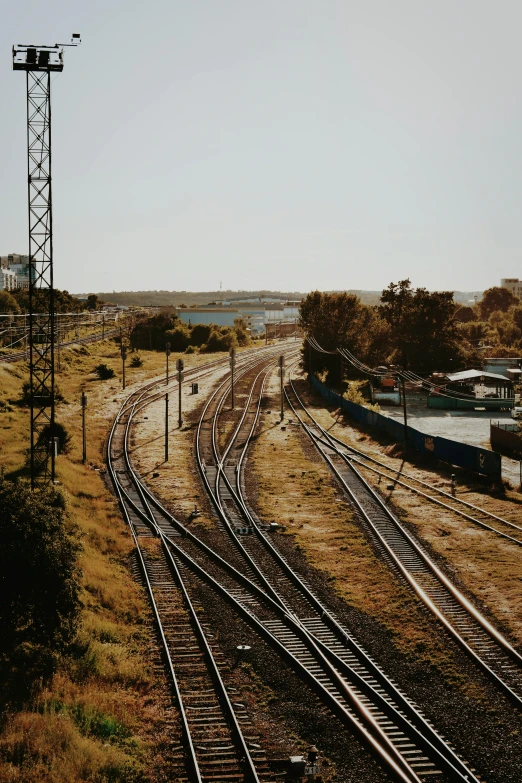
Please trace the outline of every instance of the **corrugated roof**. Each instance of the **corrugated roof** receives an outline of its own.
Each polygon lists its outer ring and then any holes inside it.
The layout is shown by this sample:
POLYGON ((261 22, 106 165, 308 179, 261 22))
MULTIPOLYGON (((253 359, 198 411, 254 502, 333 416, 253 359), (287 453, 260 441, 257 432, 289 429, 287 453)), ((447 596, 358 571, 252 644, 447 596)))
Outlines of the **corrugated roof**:
POLYGON ((502 375, 493 373, 483 372, 485 371, 471 369, 471 370, 462 371, 457 373, 448 374, 447 377, 449 381, 454 382, 466 380, 470 380, 483 377, 485 379, 501 380, 505 382, 509 380, 509 379, 502 375))

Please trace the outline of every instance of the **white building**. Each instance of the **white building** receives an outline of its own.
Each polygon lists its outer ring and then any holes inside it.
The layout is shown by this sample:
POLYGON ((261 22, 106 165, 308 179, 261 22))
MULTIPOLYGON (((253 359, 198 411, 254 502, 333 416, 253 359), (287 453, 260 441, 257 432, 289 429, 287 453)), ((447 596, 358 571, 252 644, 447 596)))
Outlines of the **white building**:
POLYGON ((16 287, 27 290, 29 289, 29 272, 30 268, 29 265, 19 264, 13 264, 8 268, 16 274, 16 287))
POLYGON ((14 288, 29 289, 30 264, 28 255, 24 255, 12 253, 4 256, 0 256, 0 271, 4 274, 1 279, 0 288, 11 290, 14 288), (5 275, 6 271, 13 274, 5 275))
POLYGON ((9 268, 0 268, 0 290, 5 290, 9 291, 17 288, 17 273, 9 268))
POLYGON ((522 281, 517 278, 502 278, 501 281, 501 287, 506 288, 512 292, 512 294, 522 299, 522 281))

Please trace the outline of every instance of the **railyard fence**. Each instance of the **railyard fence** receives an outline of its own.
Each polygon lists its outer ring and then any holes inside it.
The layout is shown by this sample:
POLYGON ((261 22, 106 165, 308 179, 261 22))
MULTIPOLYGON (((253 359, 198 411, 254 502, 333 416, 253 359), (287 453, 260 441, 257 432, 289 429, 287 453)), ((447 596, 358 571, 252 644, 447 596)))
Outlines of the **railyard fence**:
POLYGON ((477 473, 500 479, 501 475, 501 457, 499 453, 442 437, 429 435, 409 426, 405 428, 403 423, 345 399, 320 382, 315 375, 311 374, 310 379, 312 384, 323 398, 333 405, 338 407, 357 421, 369 427, 386 433, 394 440, 398 442, 406 441, 420 453, 427 454, 446 463, 471 470, 477 473))

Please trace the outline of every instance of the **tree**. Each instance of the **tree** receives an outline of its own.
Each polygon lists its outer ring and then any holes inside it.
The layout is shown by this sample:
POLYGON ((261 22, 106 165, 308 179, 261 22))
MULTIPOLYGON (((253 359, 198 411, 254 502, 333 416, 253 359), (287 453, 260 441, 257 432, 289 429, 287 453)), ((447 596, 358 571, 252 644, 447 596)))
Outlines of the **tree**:
POLYGON ((404 368, 414 368, 420 370, 432 370, 436 368, 456 368, 463 358, 462 339, 456 321, 453 293, 448 291, 430 292, 423 288, 412 290, 409 278, 396 284, 392 283, 382 292, 380 312, 391 328, 393 342, 396 346, 397 359, 404 368))
MULTIPOLYGON (((54 311, 62 313, 67 312, 80 312, 84 310, 84 303, 64 290, 54 289, 54 311)), ((15 289, 12 293, 19 305, 22 312, 29 313, 29 291, 26 289, 15 289)), ((42 312, 46 310, 47 306, 47 298, 49 294, 48 290, 43 289, 39 293, 39 302, 34 305, 34 312, 42 312)))
POLYGON ((0 611, 0 674, 6 677, 17 662, 20 667, 28 660, 42 669, 51 666, 57 654, 65 649, 74 637, 79 619, 80 607, 80 572, 78 559, 81 548, 77 529, 68 516, 63 496, 55 489, 34 493, 22 482, 13 483, 1 478, 0 483, 0 611))
POLYGON ((302 301, 299 308, 299 325, 307 335, 313 336, 324 350, 333 350, 344 347, 357 352, 360 336, 358 326, 363 317, 364 307, 356 295, 347 293, 334 293, 330 294, 316 291, 307 295, 302 301))
POLYGON ((522 306, 517 306, 511 311, 514 324, 521 329, 522 329, 522 306))
MULTIPOLYGON (((169 338, 168 332, 180 324, 180 322, 176 315, 166 312, 160 312, 148 318, 145 318, 136 323, 131 332, 131 341, 134 348, 164 351, 166 342, 169 338)), ((172 345, 172 350, 178 350, 172 345)))
POLYGON ((98 310, 102 302, 96 294, 90 294, 87 296, 86 309, 93 311, 98 310))
POLYGON ((493 287, 484 291, 483 297, 479 304, 481 318, 484 320, 488 319, 490 315, 493 311, 499 310, 503 312, 507 312, 511 306, 520 304, 520 300, 507 289, 503 287, 493 287))
POLYGON ((455 315, 456 320, 461 323, 467 323, 477 321, 477 314, 473 308, 469 306, 461 306, 456 310, 455 315))
POLYGON ((234 329, 236 333, 237 342, 239 346, 247 346, 250 342, 250 336, 246 321, 241 317, 234 319, 234 329))
MULTIPOLYGON (((335 351, 339 348, 347 349, 362 361, 370 364, 381 363, 388 354, 390 347, 390 330, 388 325, 374 308, 363 305, 355 294, 345 293, 324 293, 316 291, 307 295, 301 303, 299 310, 299 325, 307 336, 313 337, 325 351, 335 351)), ((315 370, 328 369, 329 380, 336 382, 340 379, 341 361, 338 355, 330 356, 316 352, 313 363, 315 370)))
POLYGON ((233 347, 237 347, 238 342, 235 330, 231 327, 227 326, 217 327, 216 325, 212 325, 212 329, 207 340, 206 344, 201 346, 201 351, 209 353, 212 352, 227 351, 233 347))
POLYGON ((485 338, 491 332, 491 327, 487 321, 470 321, 470 322, 462 324, 459 329, 461 335, 467 340, 471 342, 478 342, 485 338))
POLYGON ((15 297, 6 290, 0 290, 0 313, 5 314, 17 314, 21 312, 20 307, 15 297))
MULTIPOLYGON (((165 332, 165 341, 170 342, 171 349, 175 352, 181 352, 185 351, 191 342, 192 335, 190 327, 186 324, 180 321, 173 329, 170 329, 165 332)), ((199 345, 200 343, 191 343, 199 345)))

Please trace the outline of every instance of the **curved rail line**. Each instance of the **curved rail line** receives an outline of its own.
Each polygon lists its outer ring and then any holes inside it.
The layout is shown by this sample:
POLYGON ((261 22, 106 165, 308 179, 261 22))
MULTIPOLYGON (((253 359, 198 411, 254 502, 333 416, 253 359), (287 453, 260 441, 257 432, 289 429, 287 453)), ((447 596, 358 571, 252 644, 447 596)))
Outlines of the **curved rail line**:
POLYGON ((331 469, 358 512, 368 534, 387 563, 401 575, 418 596, 459 644, 516 707, 522 707, 522 657, 454 585, 434 562, 422 546, 394 515, 379 495, 361 474, 351 458, 346 458, 335 439, 313 417, 301 399, 291 377, 285 396, 296 417, 331 469), (292 400, 291 395, 312 424, 304 422, 292 400))
POLYGON ((492 526, 490 520, 497 522, 518 533, 522 534, 522 527, 483 508, 467 501, 410 474, 396 471, 394 468, 359 450, 329 433, 329 437, 342 451, 343 459, 350 459, 356 464, 388 480, 394 484, 402 487, 433 503, 449 510, 474 524, 522 547, 522 540, 492 526), (389 472, 387 473, 372 467, 364 462, 371 463, 380 467, 389 472), (418 488, 407 483, 406 479, 419 485, 424 489, 418 488), (432 492, 445 498, 444 501, 427 493, 432 492), (464 508, 474 512, 475 516, 463 510, 464 508), (388 475, 396 472, 396 476, 388 475))
MULTIPOLYGON (((396 758, 405 760, 405 766, 421 779, 428 774, 431 780, 477 780, 471 772, 435 732, 418 710, 388 679, 349 633, 321 603, 301 577, 295 573, 273 545, 255 516, 250 512, 243 497, 242 472, 247 449, 257 424, 267 372, 273 368, 268 366, 255 376, 240 422, 221 455, 219 450, 217 422, 228 392, 225 383, 215 391, 207 403, 200 419, 197 436, 197 456, 203 478, 219 516, 221 524, 244 559, 249 577, 289 615, 312 639, 343 677, 352 691, 352 706, 357 718, 363 715, 372 731, 384 738, 385 746, 394 750, 396 758), (254 535, 244 535, 250 530, 254 535)), ((295 634, 291 635, 287 624, 271 621, 268 627, 295 651, 299 649, 295 634)), ((328 675, 321 673, 319 679, 328 675)))
MULTIPOLYGON (((218 666, 209 636, 198 619, 196 608, 187 591, 182 573, 164 533, 151 512, 130 465, 128 454, 128 441, 130 425, 135 412, 155 396, 144 397, 158 381, 146 385, 127 400, 114 423, 108 441, 108 468, 121 506, 135 543, 138 560, 150 599, 181 718, 185 769, 180 771, 182 778, 187 774, 190 781, 241 781, 255 783, 271 779, 265 755, 253 736, 243 704, 233 704, 224 682, 222 670, 227 667, 218 666), (146 545, 152 531, 158 537, 161 549, 151 550, 146 545), (248 740, 243 729, 248 729, 248 740)), ((170 536, 180 535, 173 529, 169 529, 170 536)))
MULTIPOLYGON (((344 723, 355 729, 386 764, 396 779, 412 781, 424 780, 430 772, 429 780, 477 780, 419 712, 387 678, 350 635, 320 603, 300 577, 292 571, 278 553, 275 559, 286 566, 285 578, 292 588, 298 585, 301 592, 296 614, 290 609, 287 585, 284 600, 271 587, 272 578, 264 580, 255 562, 248 570, 251 580, 217 555, 165 510, 132 469, 127 448, 128 431, 135 412, 143 406, 162 396, 162 392, 145 396, 159 381, 154 381, 141 390, 141 395, 122 408, 120 423, 126 432, 123 452, 123 481, 114 469, 111 473, 134 536, 145 535, 151 528, 160 538, 163 548, 168 548, 180 574, 187 569, 211 585, 275 649, 279 652, 344 723), (261 606, 261 621, 253 612, 253 607, 261 606), (201 565, 201 552, 205 554, 207 571, 201 565), (307 617, 299 619, 298 615, 304 606, 307 617), (361 656, 365 661, 365 670, 361 666, 361 656), (219 565, 219 579, 214 575, 219 565), (390 721, 390 710, 395 721, 390 721)), ((246 438, 238 451, 237 470, 233 469, 238 496, 242 497, 240 476, 246 450, 257 421, 265 378, 256 369, 259 392, 257 401, 252 389, 239 424, 226 450, 227 458, 233 443, 240 443, 242 433, 246 438), (253 399, 255 403, 254 415, 248 414, 253 399)), ((208 418, 208 403, 200 422, 207 421, 216 444, 216 416, 208 418)), ((215 480, 231 473, 217 451, 219 468, 215 466, 215 480)), ((262 539, 270 543, 255 519, 247 515, 250 525, 262 539)), ((222 408, 228 390, 226 381, 218 388, 224 393, 216 401, 216 407, 222 408)), ((208 482, 210 461, 200 467, 208 482)), ((254 537, 240 537, 251 542, 254 537)))
MULTIPOLYGON (((282 612, 281 608, 253 584, 210 550, 168 513, 141 482, 131 467, 127 449, 125 447, 125 481, 129 482, 127 489, 122 484, 114 470, 112 479, 118 482, 120 500, 128 507, 128 518, 136 529, 140 523, 153 527, 155 531, 174 552, 177 558, 211 586, 236 609, 239 615, 257 631, 290 665, 315 692, 330 703, 331 711, 354 730, 354 718, 346 708, 331 692, 335 684, 321 682, 314 674, 313 660, 310 664, 312 671, 302 662, 309 654, 324 659, 316 643, 297 625, 297 633, 303 635, 299 658, 295 654, 295 650, 276 637, 269 629, 270 623, 263 624, 251 612, 251 602, 262 596, 266 613, 266 603, 271 603, 272 611, 287 622, 294 622, 282 612), (206 548, 210 560, 214 562, 220 561, 222 568, 229 573, 233 573, 236 581, 229 589, 223 586, 223 577, 218 582, 184 551, 190 542, 196 542, 200 551, 206 548), (244 587, 238 593, 238 585, 246 582, 252 591, 249 597, 244 587)), ((357 731, 385 764, 396 780, 412 782, 422 780, 413 771, 404 769, 404 762, 398 763, 393 757, 397 752, 388 753, 376 736, 360 724, 357 731)), ((414 749, 413 753, 422 767, 424 759, 414 749)), ((394 741, 399 744, 403 734, 399 729, 394 741)), ((339 680, 339 674, 332 669, 333 682, 339 680)), ((463 776, 447 779, 465 780, 463 776)), ((361 688, 368 687, 363 678, 361 688)), ((131 418, 129 415, 127 423, 127 433, 131 418)), ((345 690, 345 685, 341 680, 340 687, 345 690)), ((467 780, 477 780, 471 775, 467 780)))

